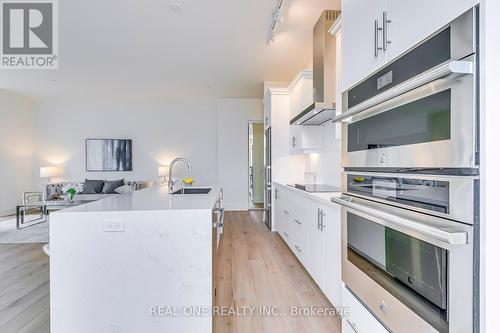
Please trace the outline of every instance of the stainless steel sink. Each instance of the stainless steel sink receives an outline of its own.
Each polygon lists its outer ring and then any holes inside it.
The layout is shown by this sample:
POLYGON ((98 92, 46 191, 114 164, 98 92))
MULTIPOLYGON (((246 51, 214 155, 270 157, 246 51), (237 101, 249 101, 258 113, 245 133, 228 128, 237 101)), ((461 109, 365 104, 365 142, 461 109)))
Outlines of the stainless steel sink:
POLYGON ((213 189, 211 188, 183 188, 172 193, 172 194, 178 195, 176 194, 207 194, 213 189))

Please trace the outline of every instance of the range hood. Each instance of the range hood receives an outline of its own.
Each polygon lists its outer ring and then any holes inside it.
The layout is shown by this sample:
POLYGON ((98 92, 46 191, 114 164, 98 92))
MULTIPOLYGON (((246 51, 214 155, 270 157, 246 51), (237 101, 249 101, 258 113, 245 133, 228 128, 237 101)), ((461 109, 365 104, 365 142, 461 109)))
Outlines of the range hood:
POLYGON ((335 105, 336 89, 335 85, 336 53, 336 38, 328 32, 334 22, 339 18, 341 11, 335 10, 325 10, 320 17, 314 27, 313 36, 313 99, 314 103, 308 107, 290 121, 290 125, 321 125, 331 120, 335 114, 335 105))

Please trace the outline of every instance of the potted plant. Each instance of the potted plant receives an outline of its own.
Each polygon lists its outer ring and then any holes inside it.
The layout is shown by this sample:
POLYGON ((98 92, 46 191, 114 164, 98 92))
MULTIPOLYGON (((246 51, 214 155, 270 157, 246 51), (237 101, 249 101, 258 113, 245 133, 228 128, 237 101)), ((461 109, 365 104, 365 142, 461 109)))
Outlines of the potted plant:
POLYGON ((68 184, 63 187, 62 188, 62 192, 66 194, 67 194, 68 200, 70 202, 74 202, 75 200, 76 194, 79 193, 83 192, 84 186, 82 183, 79 183, 75 184, 68 184))

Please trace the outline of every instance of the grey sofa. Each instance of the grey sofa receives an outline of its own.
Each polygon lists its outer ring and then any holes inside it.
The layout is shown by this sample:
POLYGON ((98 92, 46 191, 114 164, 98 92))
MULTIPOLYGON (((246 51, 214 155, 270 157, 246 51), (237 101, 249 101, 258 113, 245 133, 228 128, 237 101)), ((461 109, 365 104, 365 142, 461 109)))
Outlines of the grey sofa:
MULTIPOLYGON (((73 184, 76 182, 62 182, 58 183, 54 183, 46 184, 43 187, 43 191, 42 193, 44 200, 52 200, 59 197, 65 197, 65 195, 62 191, 63 187, 68 184, 73 184)), ((118 193, 106 194, 102 193, 94 194, 85 194, 81 193, 76 195, 79 200, 89 201, 98 200, 108 197, 112 196, 119 195, 118 193)), ((125 185, 129 185, 133 191, 135 191, 153 186, 153 182, 147 181, 125 181, 125 185)))

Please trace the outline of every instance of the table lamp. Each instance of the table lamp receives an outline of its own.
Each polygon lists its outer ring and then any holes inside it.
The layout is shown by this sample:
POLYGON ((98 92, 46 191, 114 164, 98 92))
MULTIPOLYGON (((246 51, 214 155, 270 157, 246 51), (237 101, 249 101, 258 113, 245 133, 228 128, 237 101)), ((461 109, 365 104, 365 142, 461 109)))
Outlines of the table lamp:
POLYGON ((166 179, 169 173, 169 167, 167 166, 159 166, 158 169, 158 175, 161 177, 163 177, 163 181, 162 184, 166 184, 167 182, 167 180, 166 179))
POLYGON ((55 167, 51 167, 49 166, 47 167, 40 167, 40 177, 43 178, 48 178, 48 183, 51 183, 51 178, 53 178, 59 176, 60 176, 60 172, 59 168, 55 167))

